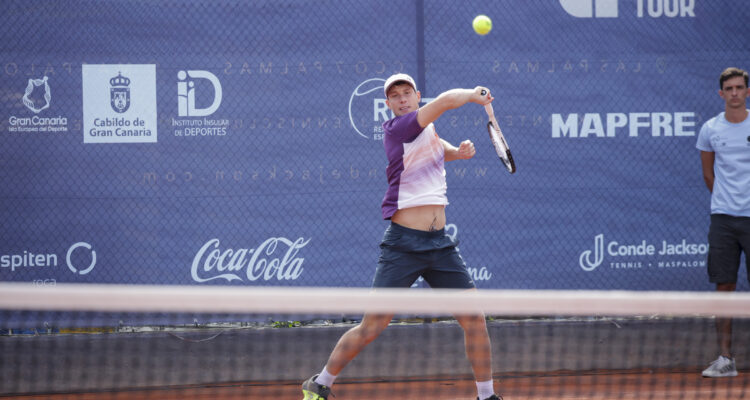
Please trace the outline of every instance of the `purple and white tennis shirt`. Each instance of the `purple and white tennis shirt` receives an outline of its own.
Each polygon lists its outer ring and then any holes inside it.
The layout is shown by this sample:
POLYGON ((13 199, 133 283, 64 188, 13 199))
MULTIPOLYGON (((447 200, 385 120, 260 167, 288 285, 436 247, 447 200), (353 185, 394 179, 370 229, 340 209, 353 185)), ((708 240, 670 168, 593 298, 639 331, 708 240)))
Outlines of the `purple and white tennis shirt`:
POLYGON ((446 193, 447 189, 444 165, 444 149, 432 123, 422 129, 417 120, 417 110, 408 114, 396 117, 387 121, 383 124, 384 132, 384 145, 388 163, 386 171, 388 186, 382 204, 382 214, 384 219, 390 219, 397 210, 424 205, 448 205, 446 193))

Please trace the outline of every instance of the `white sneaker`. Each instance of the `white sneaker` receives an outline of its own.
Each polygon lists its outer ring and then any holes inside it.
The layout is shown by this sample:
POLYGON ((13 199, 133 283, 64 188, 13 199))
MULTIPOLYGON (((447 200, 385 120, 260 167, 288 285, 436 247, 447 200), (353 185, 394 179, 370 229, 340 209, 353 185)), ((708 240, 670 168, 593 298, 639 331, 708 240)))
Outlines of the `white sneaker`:
POLYGON ((719 356, 716 360, 711 363, 702 373, 702 377, 733 377, 738 375, 735 365, 734 359, 723 356, 719 356))

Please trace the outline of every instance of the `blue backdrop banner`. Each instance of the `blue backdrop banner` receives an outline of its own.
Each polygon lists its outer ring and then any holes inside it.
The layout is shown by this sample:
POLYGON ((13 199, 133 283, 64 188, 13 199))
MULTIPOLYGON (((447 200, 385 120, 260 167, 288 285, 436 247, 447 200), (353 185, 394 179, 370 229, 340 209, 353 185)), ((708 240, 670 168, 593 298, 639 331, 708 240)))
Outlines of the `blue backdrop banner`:
MULTIPOLYGON (((439 135, 453 144, 472 139, 478 150, 475 158, 446 163, 449 202, 447 232, 460 238, 460 250, 480 288, 712 290, 705 271, 710 195, 703 182, 696 140, 701 124, 724 109, 717 92, 719 73, 728 66, 747 68, 750 51, 741 39, 750 36, 750 11, 743 0, 703 0, 363 1, 273 1, 187 0, 179 2, 137 1, 4 0, 0 5, 3 17, 0 48, 0 281, 219 285, 370 286, 384 229, 379 206, 386 188, 382 123, 391 117, 381 93, 385 78, 400 71, 413 75, 426 102, 452 87, 488 86, 493 92, 495 112, 516 158, 518 173, 511 175, 499 163, 487 136, 484 108, 471 104, 445 113, 435 124, 439 135), (483 37, 474 33, 470 22, 478 13, 492 17, 493 30, 483 37)), ((738 287, 748 287, 744 267, 738 287)))

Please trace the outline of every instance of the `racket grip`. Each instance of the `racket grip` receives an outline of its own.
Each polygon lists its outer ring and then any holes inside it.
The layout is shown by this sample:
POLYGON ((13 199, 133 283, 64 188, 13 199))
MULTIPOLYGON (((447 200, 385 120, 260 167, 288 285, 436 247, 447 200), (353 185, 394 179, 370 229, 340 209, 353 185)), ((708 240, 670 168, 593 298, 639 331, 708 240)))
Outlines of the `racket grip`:
MULTIPOLYGON (((491 103, 487 103, 489 104, 485 105, 485 109, 489 117, 494 117, 494 111, 493 107, 491 103)), ((482 89, 481 91, 481 95, 484 96, 485 96, 489 93, 488 92, 486 89, 482 89)))
POLYGON ((488 103, 488 104, 484 106, 487 114, 490 118, 490 119, 494 118, 494 111, 493 107, 491 103, 488 103))

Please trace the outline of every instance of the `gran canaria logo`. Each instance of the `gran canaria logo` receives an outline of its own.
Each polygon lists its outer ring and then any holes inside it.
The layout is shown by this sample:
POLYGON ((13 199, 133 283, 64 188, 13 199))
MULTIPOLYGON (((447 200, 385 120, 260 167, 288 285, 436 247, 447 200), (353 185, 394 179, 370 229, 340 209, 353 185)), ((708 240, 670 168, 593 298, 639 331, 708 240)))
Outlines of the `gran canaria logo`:
POLYGON ((48 83, 48 77, 45 76, 41 79, 29 79, 22 100, 23 104, 30 110, 36 114, 49 107, 51 98, 50 87, 48 83), (36 102, 32 98, 32 94, 36 91, 34 89, 42 86, 44 87, 44 95, 43 93, 44 104, 37 106, 36 102))
POLYGON ((68 132, 68 126, 67 117, 61 115, 53 116, 43 116, 42 111, 50 108, 52 96, 48 76, 38 79, 28 79, 21 101, 27 109, 31 111, 34 115, 30 116, 21 114, 8 116, 8 132, 30 133, 33 132, 68 132))

